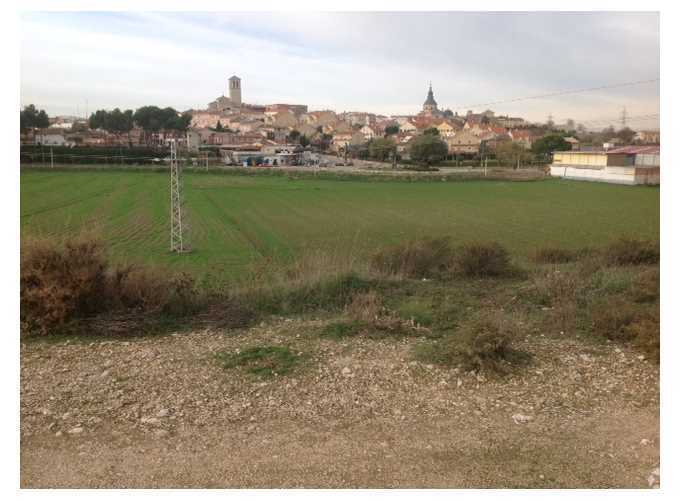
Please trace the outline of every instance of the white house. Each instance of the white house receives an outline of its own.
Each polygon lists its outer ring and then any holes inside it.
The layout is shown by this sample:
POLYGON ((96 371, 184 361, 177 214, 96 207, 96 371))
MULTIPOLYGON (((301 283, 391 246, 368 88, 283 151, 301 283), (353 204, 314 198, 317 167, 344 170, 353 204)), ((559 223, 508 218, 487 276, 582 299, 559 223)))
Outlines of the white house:
POLYGON ((63 130, 51 128, 37 131, 35 135, 35 143, 40 145, 49 146, 63 146, 68 144, 65 138, 63 130))

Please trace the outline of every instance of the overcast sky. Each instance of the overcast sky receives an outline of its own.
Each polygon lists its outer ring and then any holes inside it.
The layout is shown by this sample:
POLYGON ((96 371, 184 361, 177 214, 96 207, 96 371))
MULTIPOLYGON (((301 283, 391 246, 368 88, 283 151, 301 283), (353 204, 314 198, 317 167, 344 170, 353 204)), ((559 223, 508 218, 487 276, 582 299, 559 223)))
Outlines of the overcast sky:
MULTIPOLYGON (((144 105, 172 106, 180 110, 202 107, 227 91, 227 78, 235 73, 242 78, 243 101, 250 103, 303 103, 312 109, 359 110, 390 114, 408 114, 420 111, 430 80, 440 108, 464 113, 470 105, 566 90, 611 85, 659 78, 659 18, 657 13, 293 13, 54 13, 23 14, 21 26, 21 103, 45 108, 50 115, 84 113, 101 108, 134 108, 144 105)), ((624 105, 630 117, 659 113, 659 81, 634 86, 489 106, 496 111, 543 122, 550 113, 558 124, 570 117, 595 128, 605 127, 607 120, 618 117, 624 105)), ((657 128, 657 120, 631 121, 631 126, 657 128)), ((488 106, 475 106, 474 111, 484 111, 488 106)))

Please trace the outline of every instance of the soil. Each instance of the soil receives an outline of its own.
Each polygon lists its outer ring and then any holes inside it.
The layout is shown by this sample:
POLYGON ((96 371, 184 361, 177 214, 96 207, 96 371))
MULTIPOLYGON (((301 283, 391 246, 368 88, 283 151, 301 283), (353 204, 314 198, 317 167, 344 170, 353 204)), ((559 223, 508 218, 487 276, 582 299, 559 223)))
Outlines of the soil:
POLYGON ((26 488, 534 488, 646 488, 659 486, 659 367, 636 351, 614 344, 597 344, 567 335, 526 337, 516 346, 533 354, 533 363, 501 378, 416 362, 411 351, 424 338, 352 338, 340 341, 320 337, 324 321, 279 319, 242 331, 204 330, 138 339, 96 341, 25 342, 21 349, 21 487, 26 488), (224 370, 214 353, 265 345, 282 345, 302 354, 300 363, 289 375, 260 378, 239 369, 224 370))

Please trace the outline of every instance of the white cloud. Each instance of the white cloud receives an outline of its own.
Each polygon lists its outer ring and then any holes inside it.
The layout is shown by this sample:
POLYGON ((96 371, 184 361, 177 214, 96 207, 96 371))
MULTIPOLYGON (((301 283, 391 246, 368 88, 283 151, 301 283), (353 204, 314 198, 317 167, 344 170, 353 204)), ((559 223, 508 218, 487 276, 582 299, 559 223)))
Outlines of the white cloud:
MULTIPOLYGON (((88 99, 90 110, 100 107, 135 107, 147 104, 170 105, 180 109, 203 106, 225 90, 227 77, 236 72, 243 80, 245 101, 258 103, 291 101, 309 104, 312 108, 359 109, 387 113, 417 112, 424 100, 428 81, 432 80, 438 104, 464 111, 465 105, 573 88, 579 88, 659 77, 659 49, 658 14, 648 13, 283 13, 238 13, 91 15, 56 13, 27 16, 22 19, 21 75, 22 103, 32 102, 56 113, 71 112, 88 99)), ((495 106, 496 110, 543 120, 549 114, 582 120, 617 115, 623 105, 646 113, 659 112, 658 84, 495 106)))

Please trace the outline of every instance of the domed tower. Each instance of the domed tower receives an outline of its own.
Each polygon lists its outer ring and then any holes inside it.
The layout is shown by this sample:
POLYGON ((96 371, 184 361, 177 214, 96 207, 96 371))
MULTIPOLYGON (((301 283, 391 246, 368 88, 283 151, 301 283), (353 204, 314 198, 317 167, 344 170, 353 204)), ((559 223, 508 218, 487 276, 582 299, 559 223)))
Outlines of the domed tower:
POLYGON ((241 79, 235 75, 229 78, 229 95, 231 103, 235 105, 240 106, 242 102, 241 99, 241 79))
POLYGON ((429 89, 426 100, 423 105, 423 112, 432 113, 436 113, 438 110, 436 101, 434 100, 432 88, 431 83, 430 84, 429 89))

